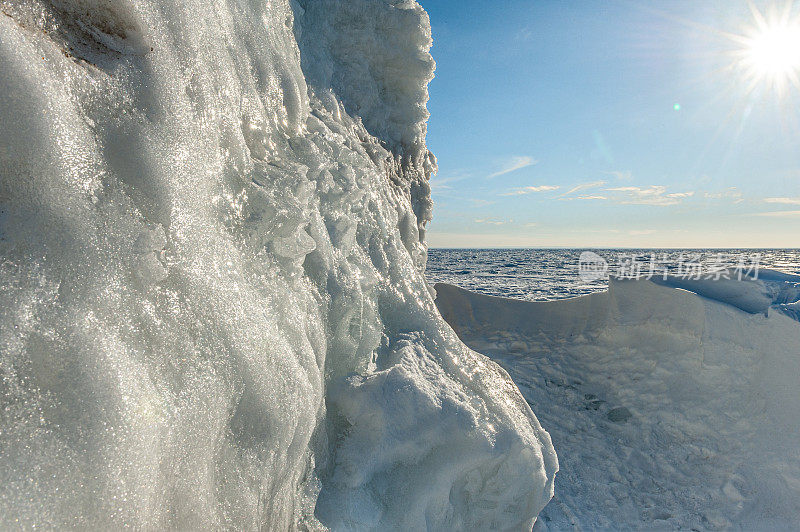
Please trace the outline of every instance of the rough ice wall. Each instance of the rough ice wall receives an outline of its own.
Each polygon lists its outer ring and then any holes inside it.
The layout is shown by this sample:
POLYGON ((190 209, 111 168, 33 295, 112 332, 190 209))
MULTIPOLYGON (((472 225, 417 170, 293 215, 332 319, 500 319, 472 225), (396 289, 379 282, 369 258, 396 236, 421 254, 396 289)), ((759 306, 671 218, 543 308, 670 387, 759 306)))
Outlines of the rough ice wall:
POLYGON ((432 73, 427 16, 413 1, 291 2, 286 0, 0 0, 0 439, 0 526, 99 528, 471 528, 528 526, 551 495, 556 461, 550 440, 504 371, 465 347, 439 318, 420 272, 426 256, 421 231, 431 212, 427 177, 436 165, 424 146, 426 85, 432 73))
POLYGON ((303 23, 299 27, 298 36, 303 58, 302 65, 307 78, 322 99, 331 98, 340 100, 347 113, 361 121, 367 131, 389 150, 389 157, 383 162, 391 181, 410 197, 415 218, 414 229, 403 233, 404 241, 420 269, 424 270, 426 249, 424 245, 425 227, 432 215, 431 193, 428 179, 436 167, 436 160, 426 147, 428 86, 433 77, 435 64, 429 52, 432 44, 430 25, 427 13, 414 0, 386 0, 385 5, 389 7, 375 10, 375 0, 297 0, 303 23))

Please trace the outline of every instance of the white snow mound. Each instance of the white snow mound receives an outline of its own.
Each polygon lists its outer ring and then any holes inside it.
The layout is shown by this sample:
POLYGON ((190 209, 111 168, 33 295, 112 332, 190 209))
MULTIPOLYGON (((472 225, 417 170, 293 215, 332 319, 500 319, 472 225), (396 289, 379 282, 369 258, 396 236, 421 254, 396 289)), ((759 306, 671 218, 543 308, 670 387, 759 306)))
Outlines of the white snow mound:
MULTIPOLYGON (((518 301, 472 293, 450 285, 436 284, 437 304, 446 320, 469 346, 492 357, 505 367, 552 436, 561 464, 553 501, 541 513, 535 530, 591 529, 796 530, 800 521, 800 364, 800 325, 784 313, 752 305, 770 299, 762 289, 774 282, 794 283, 796 279, 767 274, 760 285, 749 280, 693 284, 694 293, 645 281, 611 281, 609 291, 578 298, 548 302, 518 301)), ((790 296, 791 286, 768 293, 790 296)))

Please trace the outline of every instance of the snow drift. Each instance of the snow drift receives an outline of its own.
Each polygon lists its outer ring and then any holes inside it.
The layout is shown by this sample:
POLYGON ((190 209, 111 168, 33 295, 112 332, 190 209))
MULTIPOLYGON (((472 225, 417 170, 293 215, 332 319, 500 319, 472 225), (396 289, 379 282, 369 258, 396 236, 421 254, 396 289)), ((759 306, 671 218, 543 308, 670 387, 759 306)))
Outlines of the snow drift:
POLYGON ((685 282, 671 277, 665 286, 650 281, 612 280, 608 291, 571 299, 546 302, 517 301, 469 292, 451 285, 436 284, 437 303, 443 315, 467 345, 494 358, 506 368, 551 435, 562 464, 553 500, 541 513, 535 529, 692 529, 795 530, 800 522, 800 386, 800 325, 786 309, 787 301, 797 301, 797 276, 762 271, 757 281, 751 278, 685 282))
POLYGON ((0 523, 1 527, 313 529, 324 528, 484 529, 529 527, 551 495, 557 463, 549 438, 503 369, 465 347, 439 317, 421 273, 425 263, 424 228, 432 208, 427 180, 436 163, 424 145, 428 82, 433 74, 428 17, 412 0, 295 1, 284 0, 0 0, 0 358, 0 523))

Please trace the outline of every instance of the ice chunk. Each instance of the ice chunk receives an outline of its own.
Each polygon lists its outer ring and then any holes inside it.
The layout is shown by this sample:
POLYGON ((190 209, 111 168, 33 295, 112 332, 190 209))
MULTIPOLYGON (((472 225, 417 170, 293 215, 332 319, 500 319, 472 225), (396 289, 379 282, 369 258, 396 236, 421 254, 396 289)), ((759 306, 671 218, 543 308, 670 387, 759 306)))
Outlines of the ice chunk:
POLYGON ((425 263, 424 226, 431 217, 428 178, 436 166, 424 143, 427 90, 433 67, 428 18, 416 2, 392 0, 339 2, 204 0, 0 0, 0 117, 0 374, 0 528, 321 530, 331 527, 527 528, 550 497, 557 463, 550 439, 503 369, 462 345, 437 312, 421 273, 425 263))
POLYGON ((334 389, 328 401, 344 418, 340 431, 343 444, 337 448, 330 480, 321 494, 320 518, 335 529, 387 528, 449 530, 523 529, 531 527, 534 518, 552 495, 552 480, 558 465, 548 437, 533 416, 514 419, 501 415, 495 398, 483 391, 487 388, 501 394, 514 387, 503 371, 474 353, 462 352, 450 376, 436 361, 423 338, 406 335, 390 353, 393 364, 387 369, 344 379, 334 389), (520 431, 518 423, 531 424, 535 438, 520 431), (355 507, 341 507, 341 500, 360 501, 355 507), (458 377, 459 373, 472 376, 468 381, 458 377))

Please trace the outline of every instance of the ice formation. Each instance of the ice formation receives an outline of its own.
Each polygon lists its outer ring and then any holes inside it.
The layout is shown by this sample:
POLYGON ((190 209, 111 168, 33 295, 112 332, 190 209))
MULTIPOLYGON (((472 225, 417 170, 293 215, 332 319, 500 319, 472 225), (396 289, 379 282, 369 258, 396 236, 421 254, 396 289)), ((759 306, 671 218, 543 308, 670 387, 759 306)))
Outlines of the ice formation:
POLYGON ((765 269, 749 271, 734 268, 729 270, 724 270, 709 278, 699 278, 669 275, 652 279, 656 283, 693 292, 705 298, 723 302, 750 313, 761 313, 768 314, 771 308, 798 319, 793 310, 800 300, 800 275, 765 269))
POLYGON ((796 530, 800 519, 800 382, 800 326, 785 307, 798 299, 798 276, 761 271, 758 279, 695 281, 678 289, 645 280, 611 280, 608 291, 571 299, 547 302, 518 301, 474 293, 447 284, 436 284, 437 302, 444 316, 469 346, 491 356, 505 367, 552 436, 561 464, 554 499, 541 513, 534 530, 590 529, 796 530))
POLYGON ((551 442, 505 371, 464 346, 440 318, 421 274, 425 261, 424 230, 431 208, 427 179, 436 163, 425 147, 426 86, 433 72, 427 14, 412 0, 216 0, 0 0, 0 376, 0 527, 312 529, 453 529, 528 528, 551 496, 557 464, 551 442))

